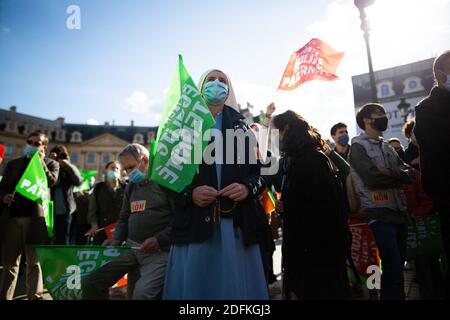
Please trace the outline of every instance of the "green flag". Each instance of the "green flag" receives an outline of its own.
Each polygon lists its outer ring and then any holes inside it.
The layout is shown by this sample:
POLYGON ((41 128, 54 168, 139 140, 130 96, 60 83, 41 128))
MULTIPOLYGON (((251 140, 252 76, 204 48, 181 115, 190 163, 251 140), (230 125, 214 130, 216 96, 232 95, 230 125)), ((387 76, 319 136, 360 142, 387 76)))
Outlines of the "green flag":
POLYGON ((414 217, 408 227, 407 248, 407 259, 413 259, 418 256, 439 256, 443 251, 443 245, 440 226, 440 220, 438 215, 426 215, 424 216, 414 217))
POLYGON ((123 252, 131 249, 127 247, 82 246, 35 246, 36 251, 41 265, 44 283, 50 294, 54 300, 82 300, 81 280, 88 275, 117 257, 123 252))
POLYGON ((79 170, 79 172, 82 178, 83 183, 79 186, 76 186, 73 188, 73 192, 77 192, 89 190, 90 188, 90 180, 92 177, 96 177, 98 173, 96 170, 79 170))
POLYGON ((49 236, 53 238, 53 204, 50 200, 50 191, 48 184, 47 177, 43 168, 41 159, 38 152, 35 152, 15 189, 19 193, 25 197, 42 205, 44 211, 44 215, 49 236))
POLYGON ((202 159, 204 151, 209 141, 205 134, 215 123, 214 119, 202 96, 185 67, 181 55, 179 55, 178 64, 166 100, 156 139, 151 143, 148 178, 166 188, 179 192, 183 190, 192 180, 202 159))

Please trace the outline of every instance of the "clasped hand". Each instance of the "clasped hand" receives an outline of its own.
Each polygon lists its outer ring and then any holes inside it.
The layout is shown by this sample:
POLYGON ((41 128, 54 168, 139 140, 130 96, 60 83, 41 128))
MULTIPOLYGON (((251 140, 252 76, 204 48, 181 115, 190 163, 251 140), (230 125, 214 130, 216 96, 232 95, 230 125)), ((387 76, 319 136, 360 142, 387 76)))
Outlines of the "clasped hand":
POLYGON ((248 189, 245 185, 238 183, 233 183, 219 191, 212 187, 204 185, 194 188, 192 195, 193 201, 197 206, 201 207, 205 207, 216 201, 217 197, 227 197, 236 202, 242 201, 246 199, 249 193, 248 189))

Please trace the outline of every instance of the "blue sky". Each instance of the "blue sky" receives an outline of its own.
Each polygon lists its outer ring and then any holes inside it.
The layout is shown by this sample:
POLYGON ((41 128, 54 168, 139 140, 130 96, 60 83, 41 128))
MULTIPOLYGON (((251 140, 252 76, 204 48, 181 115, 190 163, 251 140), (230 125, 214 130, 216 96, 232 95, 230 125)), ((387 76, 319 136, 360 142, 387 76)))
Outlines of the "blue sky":
MULTIPOLYGON (((178 53, 182 53, 188 69, 196 82, 205 69, 216 67, 228 73, 236 90, 239 102, 244 105, 248 101, 256 106, 257 112, 273 100, 281 112, 291 107, 302 114, 327 135, 329 127, 337 121, 348 122, 353 130, 353 108, 351 75, 367 72, 367 64, 357 10, 353 5, 353 0, 320 0, 310 1, 288 0, 249 0, 205 1, 201 0, 157 1, 83 0, 79 1, 51 0, 0 0, 0 108, 7 108, 15 104, 20 112, 51 119, 63 116, 67 122, 76 123, 115 121, 116 124, 129 124, 132 119, 138 125, 157 125, 164 101, 164 96, 174 70, 178 53), (338 71, 341 80, 332 83, 313 81, 300 87, 294 92, 275 92, 291 53, 308 42, 313 37, 318 37, 346 55, 338 71), (67 6, 77 4, 81 10, 81 30, 66 29, 67 6)), ((431 0, 426 3, 416 0, 378 0, 368 13, 373 29, 373 50, 375 69, 383 68, 431 57, 450 47, 450 29, 449 25, 450 0, 431 0), (404 14, 398 16, 400 7, 404 14), (424 39, 420 45, 416 39, 424 39)))

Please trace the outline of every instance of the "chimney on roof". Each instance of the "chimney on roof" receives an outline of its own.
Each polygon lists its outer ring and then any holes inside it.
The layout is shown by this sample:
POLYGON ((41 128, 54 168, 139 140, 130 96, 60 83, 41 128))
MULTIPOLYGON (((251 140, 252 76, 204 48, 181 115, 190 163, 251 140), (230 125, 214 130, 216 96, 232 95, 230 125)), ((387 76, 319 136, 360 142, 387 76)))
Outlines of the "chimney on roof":
POLYGON ((131 127, 134 127, 134 120, 131 120, 131 127))
POLYGON ((65 120, 65 118, 63 117, 58 117, 56 120, 56 121, 60 127, 63 127, 65 120))
POLYGON ((16 106, 12 106, 11 105, 10 110, 12 113, 16 113, 17 109, 17 107, 16 106))

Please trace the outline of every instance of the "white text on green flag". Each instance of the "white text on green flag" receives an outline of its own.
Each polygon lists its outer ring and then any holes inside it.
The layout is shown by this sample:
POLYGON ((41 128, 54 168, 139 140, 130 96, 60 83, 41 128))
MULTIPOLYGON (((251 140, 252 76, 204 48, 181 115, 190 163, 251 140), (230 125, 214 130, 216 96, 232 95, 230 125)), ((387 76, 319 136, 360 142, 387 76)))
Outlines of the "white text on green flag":
POLYGON ((149 179, 169 189, 179 192, 191 183, 198 167, 202 160, 203 153, 209 141, 204 138, 205 133, 214 125, 215 121, 200 92, 185 68, 181 55, 179 55, 178 65, 166 101, 156 140, 152 142, 149 165, 149 179))

